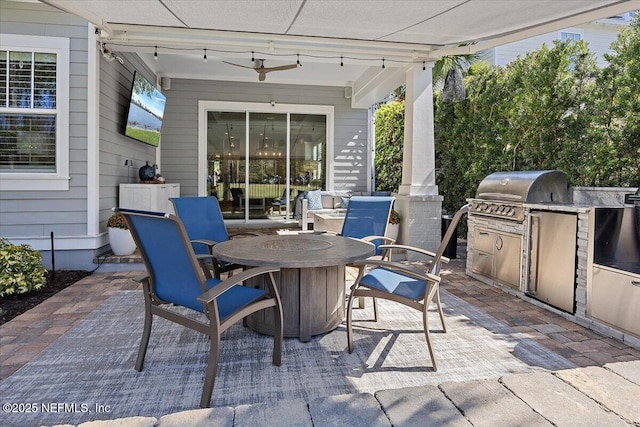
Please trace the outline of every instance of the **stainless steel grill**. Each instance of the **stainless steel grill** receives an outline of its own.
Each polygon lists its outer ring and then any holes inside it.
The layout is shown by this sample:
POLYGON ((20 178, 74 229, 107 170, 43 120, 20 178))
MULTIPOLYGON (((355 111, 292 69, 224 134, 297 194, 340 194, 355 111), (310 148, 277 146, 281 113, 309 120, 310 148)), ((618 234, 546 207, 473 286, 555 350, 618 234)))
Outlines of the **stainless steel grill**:
POLYGON ((538 171, 495 172, 487 176, 479 185, 476 192, 476 198, 471 200, 470 214, 497 217, 512 221, 522 222, 524 218, 523 203, 571 203, 567 175, 563 171, 555 170, 538 171))

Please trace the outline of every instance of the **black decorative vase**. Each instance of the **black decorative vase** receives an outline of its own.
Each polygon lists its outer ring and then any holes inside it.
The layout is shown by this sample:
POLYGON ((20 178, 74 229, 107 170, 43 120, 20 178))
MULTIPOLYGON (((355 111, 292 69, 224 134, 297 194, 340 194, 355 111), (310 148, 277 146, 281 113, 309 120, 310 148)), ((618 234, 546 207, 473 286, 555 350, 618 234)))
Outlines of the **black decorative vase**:
POLYGON ((139 175, 140 181, 144 182, 145 181, 151 181, 154 179, 155 175, 155 168, 149 164, 148 160, 145 166, 142 166, 139 170, 139 175))

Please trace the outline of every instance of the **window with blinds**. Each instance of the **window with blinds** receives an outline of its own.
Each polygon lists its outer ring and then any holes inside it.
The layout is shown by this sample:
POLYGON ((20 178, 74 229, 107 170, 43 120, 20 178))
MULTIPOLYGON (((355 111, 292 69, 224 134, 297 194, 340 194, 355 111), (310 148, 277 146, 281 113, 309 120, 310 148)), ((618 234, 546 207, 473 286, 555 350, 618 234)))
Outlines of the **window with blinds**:
POLYGON ((56 172, 56 133, 58 117, 57 103, 57 54, 51 52, 0 50, 0 172, 56 172))

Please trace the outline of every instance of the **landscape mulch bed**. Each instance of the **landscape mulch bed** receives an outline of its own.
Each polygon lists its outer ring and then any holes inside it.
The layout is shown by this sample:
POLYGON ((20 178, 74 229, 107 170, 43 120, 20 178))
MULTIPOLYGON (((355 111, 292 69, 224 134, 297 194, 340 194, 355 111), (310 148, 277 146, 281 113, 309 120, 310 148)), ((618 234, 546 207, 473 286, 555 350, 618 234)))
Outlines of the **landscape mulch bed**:
POLYGON ((2 311, 0 317, 0 325, 5 323, 34 307, 58 292, 91 274, 89 271, 77 270, 57 270, 54 275, 50 270, 47 274, 47 281, 45 286, 37 291, 23 294, 0 297, 0 307, 2 311))

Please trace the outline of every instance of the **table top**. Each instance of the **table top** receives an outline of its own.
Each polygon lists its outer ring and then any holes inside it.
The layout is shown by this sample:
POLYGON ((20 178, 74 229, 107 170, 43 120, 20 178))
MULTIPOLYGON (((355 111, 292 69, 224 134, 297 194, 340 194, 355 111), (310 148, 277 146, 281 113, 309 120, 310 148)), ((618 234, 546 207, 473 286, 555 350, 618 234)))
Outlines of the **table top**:
POLYGON ((220 260, 228 262, 251 266, 272 266, 284 268, 301 268, 324 267, 341 265, 374 255, 376 247, 370 243, 355 239, 339 236, 319 234, 301 234, 299 235, 270 235, 232 239, 215 245, 212 249, 213 255, 220 260))

